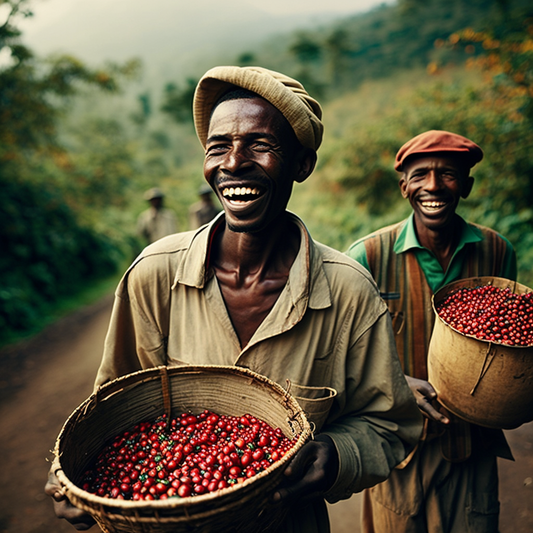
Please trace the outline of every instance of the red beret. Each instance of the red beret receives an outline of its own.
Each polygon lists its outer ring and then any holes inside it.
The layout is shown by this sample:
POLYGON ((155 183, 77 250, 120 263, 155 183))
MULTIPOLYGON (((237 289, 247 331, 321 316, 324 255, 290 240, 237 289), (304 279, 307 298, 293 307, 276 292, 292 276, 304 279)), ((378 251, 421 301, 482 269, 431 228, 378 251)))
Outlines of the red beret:
POLYGON ((431 130, 416 136, 402 146, 396 156, 394 168, 398 171, 401 171, 403 165, 407 158, 415 154, 420 155, 435 153, 450 153, 461 154, 465 156, 465 162, 470 169, 483 158, 483 153, 480 147, 468 139, 460 135, 445 131, 435 130, 431 130))

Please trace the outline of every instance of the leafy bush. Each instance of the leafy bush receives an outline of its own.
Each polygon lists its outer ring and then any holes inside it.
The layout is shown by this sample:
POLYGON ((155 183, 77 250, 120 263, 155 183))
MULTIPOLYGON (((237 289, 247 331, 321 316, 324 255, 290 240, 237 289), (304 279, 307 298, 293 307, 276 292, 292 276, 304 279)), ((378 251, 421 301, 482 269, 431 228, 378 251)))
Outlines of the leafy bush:
POLYGON ((3 175, 0 179, 0 187, 3 192, 3 201, 0 207, 0 225, 3 229, 0 239, 0 320, 0 342, 11 332, 23 332, 31 330, 43 315, 50 311, 60 298, 72 293, 94 280, 111 274, 116 270, 121 258, 110 239, 78 223, 75 215, 56 191, 7 179, 3 175))
MULTIPOLYGON (((408 140, 419 133, 432 129, 441 129, 455 132, 471 138, 483 148, 486 157, 472 171, 475 181, 473 193, 459 205, 459 212, 464 218, 493 228, 505 235, 516 247, 519 263, 519 281, 533 287, 533 272, 530 266, 533 259, 533 208, 533 192, 531 178, 533 174, 533 129, 529 120, 519 112, 523 103, 521 99, 499 96, 498 105, 494 105, 495 97, 492 87, 480 84, 472 85, 464 81, 455 83, 434 82, 426 87, 395 97, 396 85, 390 84, 390 106, 363 121, 355 114, 351 119, 353 125, 344 127, 342 136, 325 139, 317 170, 301 192, 296 189, 292 207, 303 215, 315 238, 344 251, 351 242, 380 227, 400 220, 410 212, 409 204, 401 197, 398 187, 398 177, 393 168, 395 152, 408 140)), ((351 97, 357 99, 357 92, 351 97)))

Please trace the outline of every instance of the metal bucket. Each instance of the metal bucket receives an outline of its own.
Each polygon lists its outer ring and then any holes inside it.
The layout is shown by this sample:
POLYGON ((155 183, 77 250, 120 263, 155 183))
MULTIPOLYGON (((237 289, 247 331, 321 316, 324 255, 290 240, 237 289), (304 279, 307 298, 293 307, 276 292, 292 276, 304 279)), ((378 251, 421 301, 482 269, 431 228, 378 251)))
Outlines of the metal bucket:
POLYGON ((477 277, 460 280, 447 285, 438 291, 433 297, 432 303, 435 316, 435 324, 430 343, 428 357, 428 379, 437 392, 439 401, 444 407, 457 416, 469 422, 489 428, 512 429, 533 420, 533 346, 518 347, 478 339, 460 332, 453 328, 441 319, 436 310, 449 293, 460 288, 490 285, 500 288, 510 288, 513 293, 518 294, 533 292, 530 288, 507 279, 494 277, 477 277))

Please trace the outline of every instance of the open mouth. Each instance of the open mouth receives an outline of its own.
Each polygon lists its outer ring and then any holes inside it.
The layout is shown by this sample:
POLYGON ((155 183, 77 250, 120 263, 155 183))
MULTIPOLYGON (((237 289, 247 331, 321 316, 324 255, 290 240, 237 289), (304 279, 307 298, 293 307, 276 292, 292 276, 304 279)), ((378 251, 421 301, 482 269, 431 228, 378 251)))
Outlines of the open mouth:
POLYGON ((237 202, 248 202, 254 200, 258 198, 262 195, 262 191, 256 187, 224 187, 222 190, 222 196, 226 199, 230 201, 237 202))
POLYGON ((421 201, 420 203, 423 208, 429 211, 436 211, 440 209, 441 209, 447 205, 447 202, 441 201, 437 201, 431 200, 433 201, 421 201))

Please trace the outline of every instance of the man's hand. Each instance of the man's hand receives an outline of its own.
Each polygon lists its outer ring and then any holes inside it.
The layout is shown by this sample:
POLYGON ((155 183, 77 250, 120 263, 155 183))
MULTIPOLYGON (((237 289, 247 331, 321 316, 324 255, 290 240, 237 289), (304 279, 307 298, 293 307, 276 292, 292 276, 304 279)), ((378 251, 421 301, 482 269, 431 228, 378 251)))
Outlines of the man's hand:
POLYGON ((54 499, 54 510, 57 517, 65 519, 74 526, 75 530, 84 531, 90 529, 96 522, 90 515, 74 506, 69 501, 64 494, 61 486, 55 474, 57 463, 54 462, 50 469, 47 482, 45 486, 45 493, 54 499))
POLYGON ((305 444, 292 460, 284 472, 285 478, 280 487, 274 494, 273 498, 275 502, 281 502, 285 504, 307 504, 311 500, 321 496, 332 487, 337 477, 339 465, 339 460, 337 450, 330 437, 323 435, 318 435, 314 440, 305 444))
POLYGON ((427 381, 409 376, 405 375, 406 379, 415 397, 417 404, 423 415, 432 420, 445 424, 449 424, 450 420, 436 409, 433 404, 437 398, 437 393, 431 384, 427 381))

